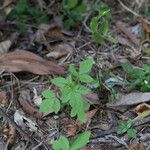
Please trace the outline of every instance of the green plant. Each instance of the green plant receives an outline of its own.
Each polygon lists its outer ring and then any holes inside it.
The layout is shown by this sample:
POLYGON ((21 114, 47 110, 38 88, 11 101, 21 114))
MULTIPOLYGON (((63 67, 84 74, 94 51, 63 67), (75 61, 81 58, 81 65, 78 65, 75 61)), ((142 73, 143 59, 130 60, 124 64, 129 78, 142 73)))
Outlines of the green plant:
POLYGON ((62 7, 62 13, 63 13, 62 17, 64 24, 65 28, 69 30, 77 24, 75 23, 79 23, 83 20, 83 16, 87 9, 87 6, 83 3, 85 2, 81 1, 80 2, 77 0, 63 0, 62 7))
POLYGON ((124 63, 122 66, 124 71, 126 71, 131 79, 131 81, 128 86, 128 88, 132 88, 139 87, 140 89, 140 91, 145 92, 150 92, 150 65, 146 64, 143 65, 143 68, 133 68, 133 66, 129 63, 124 63))
POLYGON ((118 129, 117 134, 122 134, 127 133, 128 136, 135 138, 137 137, 136 131, 133 129, 132 128, 132 120, 126 120, 128 121, 123 120, 119 120, 118 125, 118 129))
MULTIPOLYGON (((95 80, 89 75, 88 74, 91 70, 93 63, 93 59, 88 59, 81 62, 81 63, 78 70, 72 65, 70 65, 68 70, 69 74, 66 78, 62 77, 58 77, 53 79, 51 79, 51 81, 54 85, 59 87, 61 92, 59 98, 62 104, 65 105, 70 105, 71 107, 71 117, 73 117, 77 116, 81 121, 85 122, 86 120, 86 112, 89 108, 89 104, 85 101, 84 101, 82 96, 83 94, 87 94, 90 90, 91 89, 87 88, 86 84, 95 84, 95 80)), ((59 104, 59 100, 55 97, 54 93, 49 90, 50 91, 44 91, 43 95, 45 98, 40 107, 40 110, 46 112, 44 111, 48 111, 48 108, 53 112, 57 113, 58 112, 60 108, 59 104)))
POLYGON ((103 4, 102 3, 97 11, 99 13, 94 17, 92 18, 90 22, 90 26, 92 33, 93 39, 97 42, 101 44, 105 44, 105 39, 104 41, 105 37, 113 38, 108 34, 109 30, 109 22, 108 22, 111 18, 111 13, 108 7, 106 6, 108 5, 103 4))
POLYGON ((22 31, 26 31, 28 26, 27 25, 29 22, 41 24, 42 23, 48 22, 48 18, 42 10, 38 8, 31 6, 27 3, 27 0, 18 0, 17 3, 16 7, 8 14, 7 19, 12 21, 16 21, 15 22, 18 28, 22 31))
POLYGON ((84 147, 85 147, 89 140, 91 132, 90 134, 90 131, 86 131, 86 132, 80 134, 75 137, 71 143, 69 143, 68 139, 64 136, 60 136, 60 138, 58 140, 54 141, 53 145, 52 146, 54 150, 78 150, 84 147))

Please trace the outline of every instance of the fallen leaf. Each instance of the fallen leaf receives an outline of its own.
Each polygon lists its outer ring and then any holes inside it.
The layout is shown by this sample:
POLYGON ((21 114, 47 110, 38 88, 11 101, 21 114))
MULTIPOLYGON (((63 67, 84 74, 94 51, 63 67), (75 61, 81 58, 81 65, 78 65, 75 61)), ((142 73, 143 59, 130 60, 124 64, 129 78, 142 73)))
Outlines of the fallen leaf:
POLYGON ((73 42, 69 44, 65 43, 62 43, 58 45, 53 46, 52 49, 54 51, 52 51, 45 56, 50 57, 51 57, 55 59, 58 59, 72 52, 73 52, 73 47, 75 43, 73 42))
POLYGON ((133 92, 135 93, 125 94, 127 95, 122 95, 120 99, 115 101, 114 103, 108 104, 107 105, 107 106, 112 107, 127 106, 134 105, 145 102, 149 102, 150 100, 150 93, 148 92, 143 93, 139 92, 133 92))
POLYGON ((22 107, 23 110, 28 114, 38 119, 44 119, 43 116, 44 118, 44 114, 45 113, 39 112, 38 108, 34 107, 33 104, 32 105, 29 99, 30 99, 29 93, 30 95, 30 92, 26 90, 26 92, 24 89, 23 92, 22 90, 18 99, 19 102, 22 107))
POLYGON ((5 54, 0 57, 0 67, 3 71, 3 69, 7 72, 16 72, 25 71, 30 72, 36 74, 42 75, 49 74, 59 74, 63 75, 67 73, 66 72, 64 68, 46 60, 45 60, 41 57, 31 52, 26 51, 22 51, 16 50, 16 51, 5 54))
POLYGON ((89 103, 92 104, 100 104, 100 102, 99 98, 97 94, 92 92, 90 92, 84 95, 82 95, 83 99, 89 103))
POLYGON ((16 39, 18 36, 18 34, 17 33, 13 33, 10 37, 10 39, 0 42, 0 55, 4 54, 8 52, 10 47, 11 47, 13 43, 16 39))
POLYGON ((145 38, 145 40, 149 41, 150 39, 150 22, 144 18, 142 17, 140 18, 142 25, 143 29, 145 38))
POLYGON ((37 95, 37 91, 36 88, 33 88, 34 98, 33 96, 33 101, 35 105, 39 107, 42 102, 42 97, 37 95))
POLYGON ((137 106, 136 107, 134 110, 137 114, 144 113, 142 112, 146 111, 150 109, 150 105, 146 104, 147 103, 143 103, 141 104, 140 104, 137 106))
POLYGON ((145 150, 144 146, 142 144, 136 143, 138 144, 132 144, 129 149, 130 150, 145 150))
POLYGON ((8 101, 7 96, 5 91, 0 91, 0 105, 5 106, 9 105, 8 104, 8 101))
POLYGON ((17 109, 14 115, 14 121, 15 121, 17 125, 21 126, 22 128, 29 127, 30 131, 36 132, 37 130, 37 126, 36 122, 26 117, 25 116, 23 112, 18 110, 17 109))

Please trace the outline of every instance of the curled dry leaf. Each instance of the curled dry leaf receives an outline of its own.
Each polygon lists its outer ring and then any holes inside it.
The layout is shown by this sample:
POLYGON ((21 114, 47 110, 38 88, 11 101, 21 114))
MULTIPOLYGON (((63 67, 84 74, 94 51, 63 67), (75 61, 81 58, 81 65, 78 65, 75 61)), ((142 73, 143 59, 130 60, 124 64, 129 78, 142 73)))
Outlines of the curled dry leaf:
POLYGON ((41 57, 31 52, 23 51, 16 50, 16 51, 5 54, 0 57, 0 67, 3 71, 3 69, 7 72, 16 72, 25 71, 30 72, 36 74, 42 75, 49 74, 59 74, 63 75, 67 73, 66 72, 64 68, 46 60, 45 60, 41 57))
POLYGON ((37 126, 36 122, 24 116, 26 115, 21 111, 17 110, 16 111, 14 115, 14 121, 15 121, 17 125, 21 126, 23 128, 27 127, 25 126, 29 127, 30 131, 34 131, 33 132, 37 131, 37 126))
POLYGON ((29 99, 30 99, 29 93, 30 95, 30 92, 26 90, 27 91, 23 90, 25 91, 21 91, 20 95, 18 100, 19 100, 20 105, 21 105, 23 110, 28 114, 38 119, 45 119, 43 118, 44 114, 44 113, 39 112, 38 108, 34 107, 33 104, 32 105, 29 99))
POLYGON ((143 113, 145 111, 150 110, 150 105, 146 104, 147 103, 144 103, 140 104, 137 106, 136 107, 134 110, 137 114, 143 113))
POLYGON ((54 50, 46 55, 47 57, 51 57, 55 59, 58 59, 66 55, 71 53, 72 51, 73 53, 73 47, 75 43, 73 42, 69 44, 65 43, 62 43, 58 45, 56 45, 51 48, 54 50))
POLYGON ((18 36, 18 33, 14 33, 9 37, 11 38, 5 41, 0 42, 0 55, 7 53, 9 50, 9 49, 15 40, 18 36))
POLYGON ((115 101, 114 103, 108 104, 106 105, 110 107, 115 107, 126 106, 135 105, 140 103, 149 102, 150 100, 150 93, 148 92, 143 93, 139 92, 133 92, 135 93, 125 94, 127 95, 122 95, 120 99, 115 101))

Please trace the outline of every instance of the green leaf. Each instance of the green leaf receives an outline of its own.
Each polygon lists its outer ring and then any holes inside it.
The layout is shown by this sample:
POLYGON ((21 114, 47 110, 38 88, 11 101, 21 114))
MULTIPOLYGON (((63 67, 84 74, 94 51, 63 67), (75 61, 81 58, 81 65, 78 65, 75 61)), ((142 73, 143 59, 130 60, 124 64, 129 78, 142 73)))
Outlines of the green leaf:
POLYGON ((98 32, 98 25, 97 18, 95 17, 93 17, 90 23, 90 27, 93 33, 98 32))
POLYGON ((51 82, 55 85, 61 88, 63 88, 64 87, 66 83, 66 79, 62 77, 56 77, 58 78, 51 79, 51 82))
POLYGON ((25 23, 17 22, 16 21, 16 25, 18 29, 22 32, 26 32, 28 28, 26 24, 25 23))
POLYGON ((15 10, 19 13, 23 13, 25 10, 27 6, 27 0, 18 0, 15 10))
POLYGON ((67 138, 63 136, 60 136, 60 138, 58 140, 54 141, 52 146, 54 150, 70 150, 69 147, 69 142, 67 138))
POLYGON ((101 29, 103 34, 106 35, 108 34, 109 29, 109 25, 107 20, 103 20, 103 22, 101 24, 101 29))
POLYGON ((73 10, 79 14, 82 14, 86 12, 87 6, 83 4, 80 5, 73 10))
POLYGON ((72 97, 69 102, 72 108, 71 111, 71 117, 75 117, 77 114, 78 120, 79 118, 82 122, 86 122, 87 119, 85 111, 87 108, 83 101, 83 100, 81 96, 82 95, 80 95, 76 93, 72 93, 72 97))
POLYGON ((53 110, 55 113, 56 115, 58 113, 61 107, 60 102, 58 99, 55 99, 53 106, 52 105, 53 110))
POLYGON ((54 101, 49 99, 45 99, 45 101, 44 99, 40 105, 40 112, 46 112, 53 111, 51 110, 54 103, 54 101))
POLYGON ((83 61, 82 61, 79 68, 79 74, 84 74, 90 72, 92 68, 93 63, 93 59, 87 59, 83 61))
POLYGON ((143 67, 147 74, 148 72, 150 75, 150 65, 146 64, 144 64, 143 67))
POLYGON ((64 7, 70 9, 76 6, 78 2, 78 0, 67 0, 67 2, 64 7))
POLYGON ((73 65, 69 65, 69 73, 75 76, 78 76, 78 73, 73 65))
POLYGON ((128 129, 127 131, 127 135, 133 138, 136 138, 137 136, 136 131, 133 129, 128 129))
POLYGON ((90 76, 86 74, 82 74, 79 76, 79 80, 82 82, 89 83, 95 80, 90 76))
POLYGON ((128 73, 132 72, 133 68, 131 64, 132 63, 123 63, 122 66, 123 70, 127 72, 128 73))
POLYGON ((124 121, 120 120, 122 121, 119 121, 118 131, 117 132, 118 134, 122 134, 126 132, 127 132, 128 129, 131 128, 132 122, 130 120, 126 121, 122 120, 124 121))
POLYGON ((100 44, 103 44, 101 45, 105 44, 105 40, 104 39, 100 34, 101 33, 95 32, 93 34, 93 39, 100 44))
POLYGON ((89 141, 90 136, 91 132, 90 131, 86 131, 86 132, 80 134, 76 136, 76 137, 70 147, 70 150, 78 150, 86 146, 86 145, 89 141))
POLYGON ((67 103, 71 98, 71 91, 67 89, 69 88, 64 88, 62 91, 62 94, 60 99, 62 100, 62 103, 67 103))
POLYGON ((46 91, 45 89, 42 93, 42 96, 46 98, 54 98, 55 97, 55 93, 52 91, 48 89, 46 91))
POLYGON ((74 88, 76 93, 81 94, 87 94, 90 90, 86 87, 79 84, 77 84, 74 88))

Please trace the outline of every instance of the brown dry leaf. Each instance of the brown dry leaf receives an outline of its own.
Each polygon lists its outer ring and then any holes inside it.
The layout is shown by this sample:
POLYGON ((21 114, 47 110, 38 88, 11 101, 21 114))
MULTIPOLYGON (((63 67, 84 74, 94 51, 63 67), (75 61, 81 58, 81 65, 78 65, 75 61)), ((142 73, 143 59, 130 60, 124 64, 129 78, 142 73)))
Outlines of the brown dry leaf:
POLYGON ((141 144, 132 144, 129 149, 130 150, 145 150, 144 146, 141 144))
POLYGON ((70 119, 66 119, 68 120, 65 120, 66 134, 68 137, 76 135, 79 131, 79 128, 77 124, 74 120, 70 119))
POLYGON ((115 101, 114 103, 108 104, 107 105, 107 106, 112 107, 128 106, 135 105, 140 103, 149 102, 150 100, 150 92, 140 93, 142 92, 133 92, 135 93, 125 94, 127 95, 122 95, 120 99, 115 101))
POLYGON ((29 96, 30 92, 23 90, 25 91, 21 91, 20 95, 18 100, 20 104, 21 105, 23 110, 28 114, 38 119, 45 119, 43 118, 44 114, 45 113, 39 112, 38 108, 34 107, 33 104, 32 105, 29 99, 30 99, 30 94, 29 96))
POLYGON ((61 28, 56 25, 41 24, 39 27, 39 28, 36 34, 36 41, 40 42, 41 43, 45 43, 43 44, 48 45, 48 43, 54 40, 55 39, 62 39, 63 37, 63 35, 61 31, 61 28))
POLYGON ((14 127, 10 124, 6 124, 6 126, 3 132, 4 136, 8 137, 7 138, 7 141, 8 147, 13 146, 15 144, 16 138, 16 131, 14 127))
POLYGON ((66 55, 71 53, 72 51, 73 53, 73 47, 75 43, 73 42, 69 43, 71 44, 63 43, 62 43, 58 45, 53 46, 52 49, 53 51, 49 53, 45 56, 50 57, 51 57, 55 59, 59 59, 66 55))
POLYGON ((5 91, 0 91, 0 105, 5 106, 7 106, 8 102, 7 96, 5 91))
POLYGON ((123 22, 119 21, 117 23, 116 21, 116 26, 129 38, 134 45, 134 46, 138 48, 140 46, 140 42, 133 33, 130 32, 123 22))
POLYGON ((144 112, 145 111, 150 110, 150 105, 149 105, 145 103, 141 103, 143 104, 140 104, 137 106, 136 107, 134 110, 137 114, 140 114, 144 112))
POLYGON ((30 72, 36 74, 42 75, 49 74, 59 74, 63 75, 67 73, 66 72, 64 68, 46 60, 45 60, 41 57, 31 52, 26 51, 16 50, 16 51, 5 54, 0 57, 0 69, 5 70, 7 72, 16 72, 25 71, 30 72))
POLYGON ((145 37, 145 40, 148 40, 149 42, 150 38, 150 22, 145 19, 146 18, 141 18, 141 21, 144 33, 145 37))

